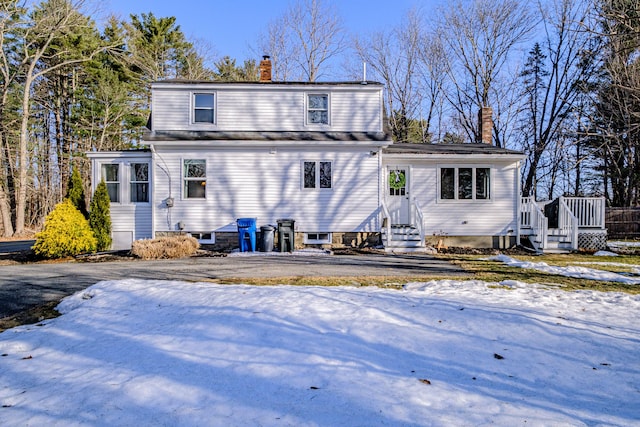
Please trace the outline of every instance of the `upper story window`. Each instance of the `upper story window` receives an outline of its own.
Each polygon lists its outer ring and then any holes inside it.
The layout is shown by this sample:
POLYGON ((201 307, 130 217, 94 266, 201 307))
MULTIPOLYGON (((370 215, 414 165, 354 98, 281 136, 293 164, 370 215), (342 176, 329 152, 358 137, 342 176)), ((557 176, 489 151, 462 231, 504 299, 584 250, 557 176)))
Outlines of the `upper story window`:
POLYGON ((149 202, 149 163, 131 163, 130 168, 130 201, 133 203, 145 203, 149 202))
POLYGON ((185 159, 183 167, 183 196, 185 199, 198 198, 206 198, 206 160, 194 159, 185 159))
POLYGON ((101 164, 101 177, 105 182, 107 186, 107 190, 112 203, 120 203, 120 189, 119 168, 119 164, 101 164))
POLYGON ((193 114, 193 123, 208 123, 212 124, 215 123, 215 98, 214 94, 208 93, 196 93, 192 96, 194 97, 193 102, 194 109, 193 114))
POLYGON ((329 124, 329 96, 326 94, 307 94, 307 124, 329 124))
POLYGON ((486 200, 490 199, 490 168, 484 167, 442 167, 440 170, 440 199, 445 200, 486 200))
POLYGON ((332 188, 332 161, 303 161, 303 189, 314 189, 318 188, 323 189, 328 189, 332 188))

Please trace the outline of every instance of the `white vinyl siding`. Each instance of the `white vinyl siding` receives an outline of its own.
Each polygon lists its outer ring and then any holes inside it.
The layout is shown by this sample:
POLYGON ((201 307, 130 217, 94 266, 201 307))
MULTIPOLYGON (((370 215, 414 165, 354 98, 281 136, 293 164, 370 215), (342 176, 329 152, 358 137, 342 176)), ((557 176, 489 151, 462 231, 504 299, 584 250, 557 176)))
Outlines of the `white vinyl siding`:
MULTIPOLYGON (((204 85, 168 84, 154 84, 152 99, 152 126, 155 131, 169 130, 176 131, 187 131, 210 130, 212 125, 208 123, 194 123, 192 119, 193 93, 198 93, 208 90, 215 91, 215 131, 308 131, 307 120, 307 96, 310 92, 310 87, 303 85, 299 86, 243 85, 234 86, 215 84, 204 85)), ((332 132, 381 132, 383 120, 382 113, 382 86, 366 85, 358 85, 334 86, 328 85, 317 88, 312 92, 321 91, 330 97, 330 128, 332 132)))
POLYGON ((92 160, 93 167, 92 178, 92 194, 102 177, 103 165, 116 165, 119 173, 118 197, 121 202, 111 203, 110 208, 113 241, 112 250, 130 249, 132 241, 152 237, 153 223, 151 198, 153 193, 153 174, 151 166, 151 154, 142 152, 114 152, 112 153, 89 153, 88 155, 92 160), (144 192, 140 187, 144 185, 144 167, 139 165, 148 165, 146 172, 148 183, 147 194, 149 198, 147 202, 133 201, 136 197, 141 197, 144 192), (139 191, 138 196, 133 195, 134 188, 139 191), (136 170, 140 173, 137 176, 132 172, 136 170))
MULTIPOLYGON (((169 216, 168 208, 156 204, 156 231, 174 230, 178 222, 184 222, 186 230, 234 231, 236 218, 256 216, 258 225, 275 224, 279 218, 293 218, 296 222, 296 230, 300 232, 315 232, 325 230, 346 232, 355 231, 379 231, 379 224, 376 212, 378 208, 378 158, 370 155, 368 149, 345 149, 334 151, 324 151, 280 148, 272 155, 267 147, 261 149, 243 147, 242 150, 219 149, 215 150, 170 151, 164 149, 160 154, 166 164, 167 171, 174 176, 180 176, 182 158, 206 159, 207 169, 207 199, 176 200, 169 216), (332 162, 332 191, 305 191, 300 184, 300 168, 303 161, 314 157, 332 162)), ((158 201, 181 191, 179 180, 170 180, 173 187, 170 192, 167 174, 157 174, 154 195, 158 201)))
MULTIPOLYGON (((439 179, 442 167, 449 167, 457 162, 452 161, 445 164, 426 160, 414 160, 411 168, 410 193, 415 198, 424 214, 425 222, 425 235, 430 236, 436 235, 451 236, 500 236, 508 234, 510 229, 515 234, 517 223, 517 185, 513 185, 518 179, 517 163, 510 161, 496 161, 490 164, 491 172, 491 191, 489 200, 478 199, 464 200, 441 200, 440 195, 439 179)), ((459 167, 484 168, 489 167, 485 161, 481 163, 473 163, 460 158, 459 167)))

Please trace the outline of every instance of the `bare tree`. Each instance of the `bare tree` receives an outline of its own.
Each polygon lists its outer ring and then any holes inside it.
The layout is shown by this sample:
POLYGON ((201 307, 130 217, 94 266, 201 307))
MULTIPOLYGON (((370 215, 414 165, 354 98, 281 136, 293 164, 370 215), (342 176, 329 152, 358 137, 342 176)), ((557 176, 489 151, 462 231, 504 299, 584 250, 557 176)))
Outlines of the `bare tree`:
MULTIPOLYGON (((590 52, 591 38, 583 31, 588 15, 588 3, 578 0, 561 0, 538 5, 543 18, 544 40, 541 44, 536 43, 529 54, 527 62, 521 74, 523 81, 522 95, 526 103, 523 110, 522 147, 528 156, 523 173, 523 196, 535 195, 536 183, 540 181, 540 170, 541 162, 547 163, 545 169, 554 172, 546 176, 556 177, 561 163, 567 158, 568 134, 575 135, 575 112, 583 91, 582 83, 591 78, 592 68, 586 65, 582 58, 590 52)), ((553 192, 556 183, 550 183, 546 186, 553 192)), ((554 195, 549 193, 550 199, 554 195)))
POLYGON ((640 0, 597 0, 594 9, 599 26, 593 30, 601 43, 598 50, 600 61, 600 79, 597 84, 595 110, 592 125, 594 136, 590 142, 604 171, 604 184, 606 197, 613 206, 638 206, 640 202, 640 61, 638 51, 640 40, 640 0))
MULTIPOLYGON (((355 40, 355 48, 360 58, 372 68, 386 86, 386 109, 392 135, 396 142, 409 142, 411 121, 417 119, 421 114, 420 108, 423 100, 423 91, 421 86, 420 75, 431 83, 429 69, 425 67, 421 71, 421 62, 425 60, 430 53, 423 46, 424 38, 422 30, 423 25, 421 17, 418 11, 414 9, 408 12, 403 21, 396 27, 386 32, 382 31, 374 33, 367 37, 355 40)), ((430 118, 434 112, 428 111, 426 123, 427 128, 423 135, 429 135, 428 127, 430 118)), ((439 83, 435 82, 433 86, 429 95, 437 94, 439 83)))
MULTIPOLYGON (((516 45, 525 40, 536 24, 536 20, 525 2, 514 0, 483 1, 479 0, 457 0, 443 11, 438 30, 449 62, 447 72, 453 90, 447 92, 447 98, 456 111, 461 124, 469 137, 473 140, 479 140, 478 128, 476 115, 479 108, 490 106, 497 110, 504 94, 496 84, 500 75, 507 77, 506 64, 516 45)), ((498 135, 494 131, 494 137, 497 146, 502 146, 504 142, 497 139, 498 135)), ((517 77, 512 74, 511 78, 517 77)))
POLYGON ((20 114, 20 132, 16 158, 17 170, 15 178, 15 221, 14 234, 21 235, 25 228, 25 215, 27 207, 27 190, 29 186, 29 170, 31 162, 29 155, 29 128, 32 88, 36 80, 59 69, 91 60, 95 55, 107 48, 102 45, 87 46, 87 50, 81 51, 76 47, 59 44, 52 48, 55 41, 64 36, 78 31, 89 26, 90 22, 88 18, 79 13, 84 1, 48 0, 33 10, 28 23, 23 24, 21 32, 14 32, 13 36, 20 39, 17 43, 20 65, 12 70, 20 75, 22 88, 20 114))
POLYGON ((298 0, 280 17, 269 24, 265 32, 260 37, 258 44, 261 53, 270 55, 274 63, 274 77, 279 80, 298 79, 312 82, 318 80, 329 67, 329 62, 346 49, 346 34, 340 18, 331 4, 322 0, 298 0))

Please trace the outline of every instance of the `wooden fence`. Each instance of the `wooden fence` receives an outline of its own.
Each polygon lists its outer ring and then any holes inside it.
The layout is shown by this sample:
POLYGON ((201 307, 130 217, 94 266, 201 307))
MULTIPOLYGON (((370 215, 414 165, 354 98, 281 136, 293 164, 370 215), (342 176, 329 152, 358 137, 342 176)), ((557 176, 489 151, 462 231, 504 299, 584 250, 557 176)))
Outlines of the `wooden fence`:
POLYGON ((620 239, 624 238, 629 239, 640 238, 640 207, 616 208, 607 207, 605 214, 605 223, 608 233, 608 239, 620 239))

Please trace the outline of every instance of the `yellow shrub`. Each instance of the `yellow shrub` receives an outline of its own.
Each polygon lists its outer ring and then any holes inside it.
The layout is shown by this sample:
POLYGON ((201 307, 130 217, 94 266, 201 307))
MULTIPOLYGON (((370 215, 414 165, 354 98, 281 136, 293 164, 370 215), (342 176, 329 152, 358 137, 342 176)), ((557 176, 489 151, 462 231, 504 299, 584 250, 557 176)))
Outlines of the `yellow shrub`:
POLYGON ((97 242, 90 227, 88 222, 81 212, 67 199, 57 205, 54 209, 46 218, 44 228, 41 232, 36 234, 36 242, 32 249, 37 255, 48 258, 58 258, 77 255, 83 253, 96 251, 97 242))
POLYGON ((187 257, 193 255, 199 247, 198 239, 185 235, 179 235, 177 236, 163 237, 155 239, 138 240, 133 242, 132 246, 131 253, 136 256, 143 259, 166 259, 187 257))

